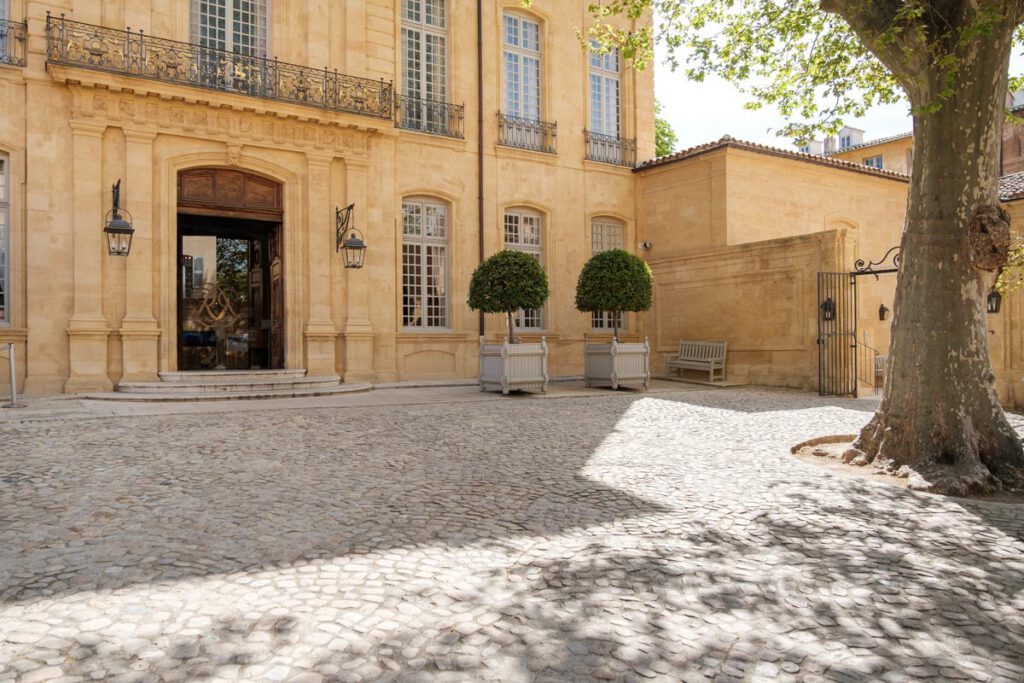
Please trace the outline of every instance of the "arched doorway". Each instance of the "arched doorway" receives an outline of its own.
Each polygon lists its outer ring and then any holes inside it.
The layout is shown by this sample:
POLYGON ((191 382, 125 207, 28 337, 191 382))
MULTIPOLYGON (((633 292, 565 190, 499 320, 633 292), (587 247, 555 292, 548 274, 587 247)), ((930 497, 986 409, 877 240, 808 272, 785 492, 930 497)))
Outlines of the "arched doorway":
POLYGON ((178 173, 177 234, 178 255, 177 302, 178 333, 177 349, 179 371, 279 369, 284 367, 283 197, 281 184, 261 176, 227 168, 196 168, 178 173))

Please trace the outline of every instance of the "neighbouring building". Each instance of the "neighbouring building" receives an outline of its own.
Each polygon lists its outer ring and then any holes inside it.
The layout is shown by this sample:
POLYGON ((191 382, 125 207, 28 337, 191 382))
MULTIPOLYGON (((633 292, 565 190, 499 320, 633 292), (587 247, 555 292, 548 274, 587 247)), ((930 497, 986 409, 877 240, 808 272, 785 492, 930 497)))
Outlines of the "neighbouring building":
MULTIPOLYGON (((584 334, 604 333, 608 320, 573 310, 575 278, 592 251, 616 246, 636 251, 634 164, 654 153, 653 74, 627 69, 617 55, 584 50, 573 28, 588 22, 587 1, 541 3, 527 11, 518 0, 362 0, 0 0, 0 99, 0 342, 17 342, 20 380, 28 394, 106 391, 128 380, 156 380, 160 372, 215 369, 293 368, 350 382, 474 377, 482 322, 465 304, 470 275, 481 258, 505 247, 527 251, 545 264, 554 294, 545 308, 518 316, 523 334, 548 337, 552 375, 580 374, 584 334), (351 220, 367 244, 363 269, 346 269, 337 252, 336 209, 353 205, 351 220), (109 255, 103 231, 119 180, 121 209, 136 230, 128 257, 109 255)), ((502 320, 490 315, 483 332, 499 336, 502 320)), ((643 320, 629 315, 629 332, 640 333, 643 320)))

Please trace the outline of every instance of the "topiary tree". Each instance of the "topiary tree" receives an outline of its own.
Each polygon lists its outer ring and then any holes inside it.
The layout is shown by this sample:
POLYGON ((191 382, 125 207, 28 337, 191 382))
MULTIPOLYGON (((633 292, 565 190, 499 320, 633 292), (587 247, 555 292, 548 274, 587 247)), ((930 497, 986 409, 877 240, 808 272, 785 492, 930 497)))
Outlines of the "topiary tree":
POLYGON ((502 313, 506 315, 510 343, 515 343, 513 315, 517 310, 540 308, 550 295, 545 272, 537 259, 526 253, 506 249, 491 256, 477 267, 472 276, 468 300, 469 308, 487 313, 502 313))
POLYGON ((628 311, 647 311, 652 305, 652 273, 647 263, 638 257, 619 248, 595 254, 585 265, 578 280, 575 303, 577 309, 583 312, 613 312, 613 336, 616 341, 621 313, 628 311))

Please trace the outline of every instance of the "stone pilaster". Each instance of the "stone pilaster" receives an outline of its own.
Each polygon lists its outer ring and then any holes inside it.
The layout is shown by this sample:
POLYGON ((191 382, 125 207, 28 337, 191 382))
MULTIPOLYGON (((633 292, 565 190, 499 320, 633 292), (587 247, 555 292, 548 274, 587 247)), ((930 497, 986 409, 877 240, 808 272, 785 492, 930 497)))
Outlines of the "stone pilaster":
MULTIPOLYGON (((345 269, 345 287, 347 307, 347 317, 342 333, 344 360, 344 382, 366 382, 376 380, 373 362, 373 328, 369 318, 369 274, 360 269, 345 269)), ((365 222, 369 214, 368 191, 368 163, 364 160, 346 159, 346 194, 349 202, 354 202, 356 225, 366 233, 368 226, 365 222)), ((371 245, 367 251, 367 261, 374 258, 371 245)), ((373 243, 368 233, 366 237, 368 245, 373 243)))
POLYGON ((64 388, 66 393, 77 393, 112 390, 112 383, 107 373, 108 340, 109 330, 102 308, 102 259, 107 258, 105 239, 102 231, 105 212, 102 183, 102 136, 105 125, 73 121, 71 126, 73 142, 73 244, 74 298, 73 313, 68 325, 70 374, 64 388))
POLYGON ((123 381, 151 381, 158 378, 158 346, 160 331, 153 311, 153 273, 155 267, 153 233, 154 210, 153 197, 153 141, 156 135, 149 132, 125 131, 127 166, 126 178, 122 186, 122 205, 129 210, 134 218, 135 233, 126 265, 126 313, 120 329, 123 353, 123 381))
POLYGON ((338 333, 331 316, 331 259, 334 254, 335 238, 334 207, 329 196, 331 156, 311 156, 307 158, 308 175, 307 192, 308 227, 306 244, 307 248, 308 306, 304 334, 304 344, 305 366, 309 375, 331 375, 335 373, 336 361, 335 352, 338 333))

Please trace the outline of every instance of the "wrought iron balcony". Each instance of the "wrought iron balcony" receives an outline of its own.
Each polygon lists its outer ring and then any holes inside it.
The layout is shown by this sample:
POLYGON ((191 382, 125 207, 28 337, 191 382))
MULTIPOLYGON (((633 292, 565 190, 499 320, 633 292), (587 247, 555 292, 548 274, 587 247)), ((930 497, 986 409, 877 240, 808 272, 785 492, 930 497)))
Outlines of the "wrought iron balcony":
POLYGON ((499 145, 549 153, 556 153, 557 124, 506 115, 498 112, 499 130, 499 145))
POLYGON ((315 107, 330 111, 354 113, 388 119, 393 116, 393 87, 391 83, 340 74, 336 71, 319 70, 269 59, 145 35, 142 31, 136 33, 76 22, 47 15, 47 46, 48 62, 221 91, 315 107))
POLYGON ((0 64, 25 67, 26 63, 26 53, 27 23, 4 20, 0 20, 0 64))
POLYGON ((586 150, 586 158, 593 161, 630 167, 634 167, 636 163, 636 141, 632 139, 626 139, 615 136, 604 135, 585 130, 586 150))
POLYGON ((464 107, 443 102, 420 99, 399 94, 396 99, 398 104, 396 114, 398 127, 404 129, 460 139, 464 137, 464 107))

